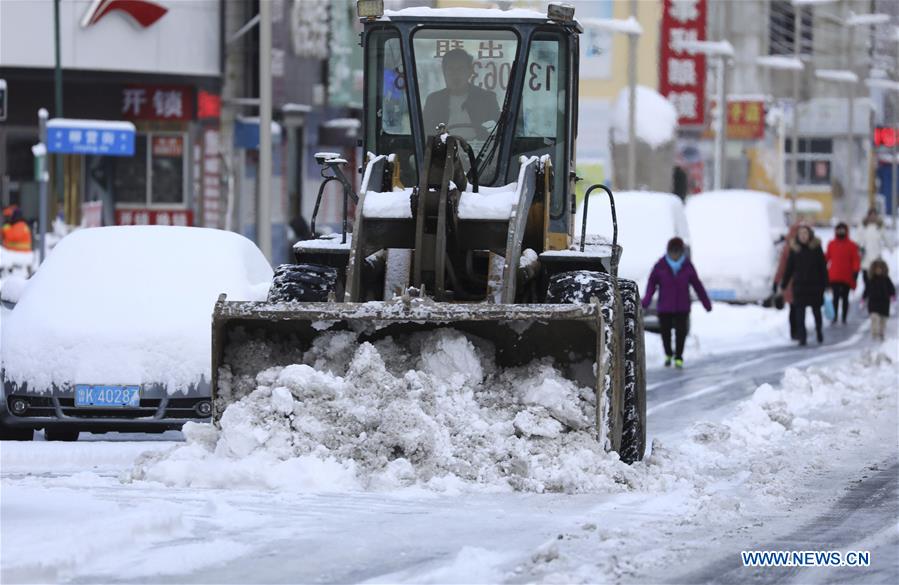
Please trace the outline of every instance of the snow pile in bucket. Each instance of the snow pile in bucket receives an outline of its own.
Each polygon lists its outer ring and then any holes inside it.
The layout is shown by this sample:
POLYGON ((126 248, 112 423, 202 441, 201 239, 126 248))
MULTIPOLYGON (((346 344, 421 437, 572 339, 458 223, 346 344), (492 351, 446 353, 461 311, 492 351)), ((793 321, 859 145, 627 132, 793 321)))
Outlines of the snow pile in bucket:
POLYGON ((223 412, 220 428, 189 424, 184 428, 188 444, 164 456, 153 455, 139 464, 134 477, 181 485, 290 487, 300 490, 345 489, 386 489, 417 485, 439 490, 473 483, 500 489, 577 492, 614 486, 623 464, 603 450, 595 434, 593 391, 562 376, 546 361, 500 371, 493 362, 490 346, 451 329, 413 334, 401 342, 391 339, 359 344, 350 332, 325 332, 292 366, 263 368, 262 364, 287 363, 248 340, 227 362, 244 364, 239 372, 222 371, 221 390, 238 399, 223 412))

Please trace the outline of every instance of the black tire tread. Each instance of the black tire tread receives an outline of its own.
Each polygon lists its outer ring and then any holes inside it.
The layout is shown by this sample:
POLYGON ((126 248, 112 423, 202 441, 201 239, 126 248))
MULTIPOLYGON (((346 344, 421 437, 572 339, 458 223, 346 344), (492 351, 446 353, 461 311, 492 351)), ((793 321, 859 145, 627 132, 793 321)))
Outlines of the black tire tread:
POLYGON ((645 341, 643 325, 641 298, 638 283, 621 278, 618 283, 622 298, 625 327, 625 357, 624 404, 622 434, 622 445, 619 454, 624 463, 632 463, 643 459, 646 445, 646 384, 645 361, 645 341))
POLYGON ((288 302, 292 301, 307 302, 326 302, 330 293, 336 290, 337 282, 337 269, 332 267, 305 263, 303 264, 282 264, 275 269, 272 284, 269 290, 268 297, 268 302, 288 302))
POLYGON ((610 448, 615 451, 620 451, 622 426, 624 371, 624 332, 623 309, 615 278, 607 273, 581 270, 555 274, 550 279, 547 291, 547 302, 583 304, 588 303, 595 297, 599 302, 605 326, 605 354, 611 357, 605 361, 606 373, 600 373, 606 380, 603 388, 606 402, 609 406, 609 418, 606 429, 610 448))

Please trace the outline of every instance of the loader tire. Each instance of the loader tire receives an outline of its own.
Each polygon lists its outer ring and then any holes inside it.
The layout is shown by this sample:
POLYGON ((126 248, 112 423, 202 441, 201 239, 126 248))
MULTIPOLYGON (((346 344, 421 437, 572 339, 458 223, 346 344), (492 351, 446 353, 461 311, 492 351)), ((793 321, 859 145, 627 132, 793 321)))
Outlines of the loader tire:
POLYGON ((282 264, 275 269, 272 284, 269 290, 268 297, 269 302, 297 301, 302 302, 326 302, 330 293, 336 290, 337 276, 337 268, 313 264, 282 264))
POLYGON ((638 285, 633 281, 622 279, 618 281, 621 294, 624 314, 624 358, 625 364, 622 442, 619 454, 622 460, 629 464, 643 459, 646 445, 646 392, 645 343, 641 299, 638 285))
POLYGON ((624 314, 620 292, 618 292, 615 279, 606 273, 591 271, 572 271, 553 275, 550 279, 547 291, 547 303, 560 303, 587 304, 595 297, 601 306, 605 331, 603 353, 607 357, 603 361, 605 372, 597 372, 598 379, 603 380, 602 389, 605 403, 608 407, 605 423, 605 432, 610 450, 620 452, 622 435, 624 402, 624 314))

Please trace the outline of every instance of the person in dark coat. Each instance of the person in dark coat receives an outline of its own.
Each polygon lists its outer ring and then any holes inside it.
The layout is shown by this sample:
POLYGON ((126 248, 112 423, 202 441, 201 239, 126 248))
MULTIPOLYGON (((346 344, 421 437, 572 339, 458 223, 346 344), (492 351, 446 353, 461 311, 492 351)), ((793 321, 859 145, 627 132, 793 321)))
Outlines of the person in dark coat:
POLYGON ((796 313, 797 307, 794 301, 792 287, 789 285, 779 291, 777 290, 783 278, 788 260, 792 249, 795 244, 796 236, 799 228, 802 224, 798 223, 794 223, 789 229, 779 255, 778 264, 775 273, 773 287, 775 296, 780 292, 783 302, 789 306, 789 326, 791 339, 798 340, 798 335, 796 329, 796 313))
POLYGON ((446 88, 432 93, 426 98, 423 113, 426 134, 432 135, 440 123, 446 124, 446 132, 468 139, 485 139, 490 131, 483 125, 489 122, 498 121, 500 112, 496 96, 494 92, 474 86, 471 81, 474 74, 473 57, 463 49, 454 49, 447 52, 442 58, 442 69, 446 88))
POLYGON ((828 281, 827 263, 819 239, 815 237, 812 228, 803 224, 797 231, 796 240, 793 242, 781 283, 781 287, 785 289, 792 284, 793 298, 796 309, 794 314, 797 337, 799 345, 806 346, 807 334, 805 323, 806 308, 811 307, 815 322, 818 343, 823 343, 822 320, 821 308, 823 304, 823 297, 828 281))
POLYGON ((871 321, 871 327, 872 337, 876 340, 884 340, 886 323, 890 312, 890 302, 896 298, 896 289, 889 275, 888 265, 881 258, 871 262, 868 277, 868 283, 863 294, 863 298, 867 299, 867 305, 871 321))
POLYGON ((836 324, 840 311, 840 305, 842 302, 842 323, 846 324, 849 307, 849 293, 856 288, 857 279, 861 266, 861 260, 858 245, 849 238, 849 230, 846 223, 840 222, 835 229, 835 239, 829 242, 825 255, 828 265, 828 272, 829 284, 832 290, 835 310, 832 324, 836 324))
POLYGON ((657 308, 664 350, 666 355, 664 366, 670 366, 673 358, 675 367, 679 368, 683 367, 683 352, 689 326, 689 315, 691 307, 690 288, 692 286, 706 310, 711 312, 711 302, 695 269, 686 254, 683 239, 676 237, 669 240, 666 254, 655 265, 650 275, 642 303, 644 308, 648 308, 658 287, 659 297, 657 308), (671 345, 671 333, 673 329, 675 334, 675 347, 673 353, 671 345))

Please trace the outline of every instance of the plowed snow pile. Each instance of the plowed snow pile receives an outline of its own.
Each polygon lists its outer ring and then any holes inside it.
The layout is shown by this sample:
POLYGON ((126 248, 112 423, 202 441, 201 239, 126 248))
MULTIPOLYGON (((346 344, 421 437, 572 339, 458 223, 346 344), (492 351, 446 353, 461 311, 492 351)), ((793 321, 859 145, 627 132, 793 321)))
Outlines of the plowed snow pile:
POLYGON ((241 398, 224 410, 219 431, 208 425, 189 425, 184 429, 188 444, 164 456, 155 455, 139 463, 135 477, 183 485, 232 487, 239 486, 289 487, 295 489, 389 489, 419 484, 437 490, 475 484, 498 489, 574 492, 609 488, 621 482, 628 467, 603 450, 595 435, 593 391, 567 379, 547 362, 535 362, 524 367, 500 370, 493 363, 491 347, 477 346, 459 331, 442 330, 412 335, 401 343, 390 339, 359 345, 351 332, 330 332, 319 337, 310 351, 294 356, 271 356, 269 347, 246 342, 239 349, 241 370, 221 376, 222 393, 241 398), (294 363, 285 367, 263 367, 272 363, 294 363))

